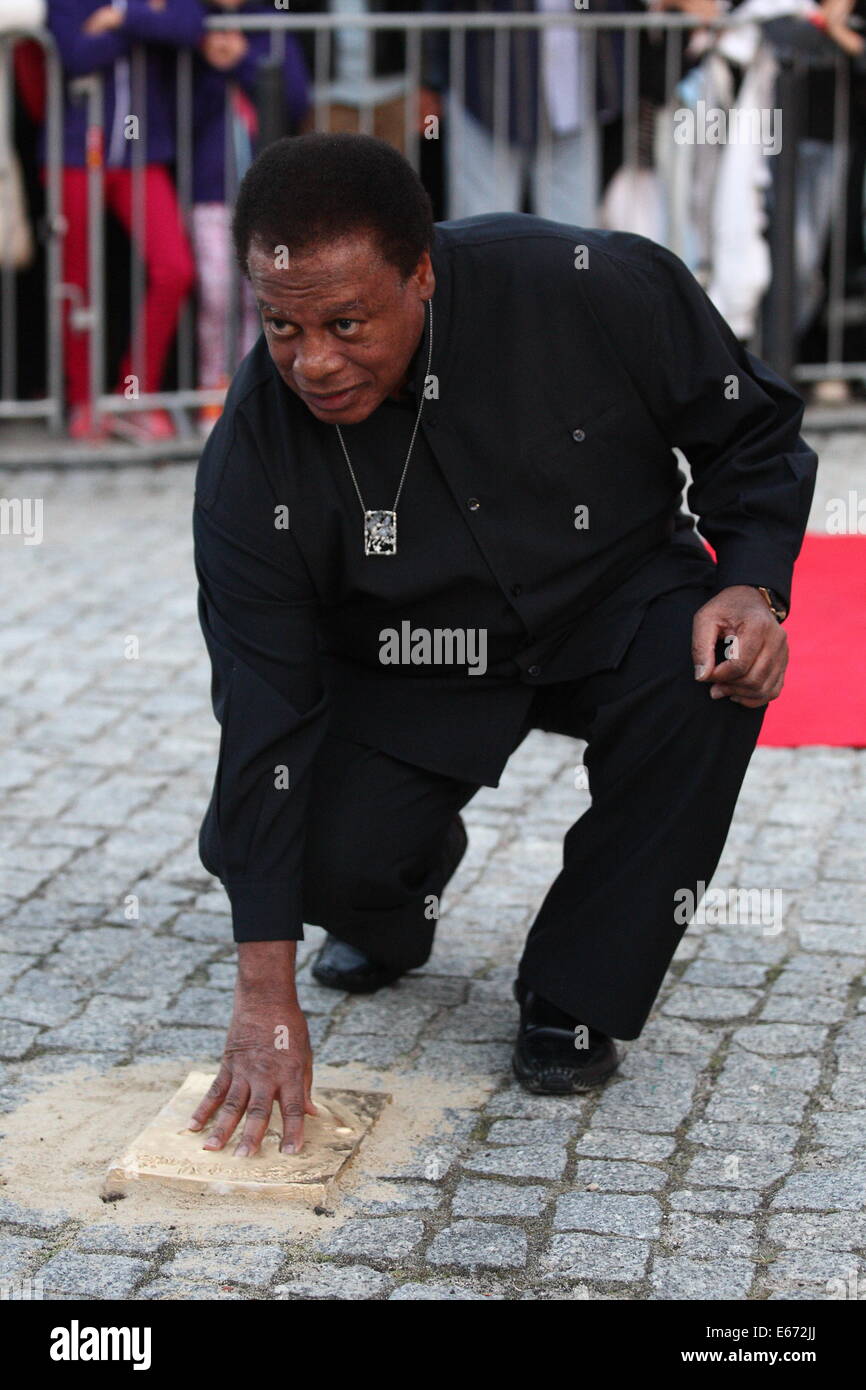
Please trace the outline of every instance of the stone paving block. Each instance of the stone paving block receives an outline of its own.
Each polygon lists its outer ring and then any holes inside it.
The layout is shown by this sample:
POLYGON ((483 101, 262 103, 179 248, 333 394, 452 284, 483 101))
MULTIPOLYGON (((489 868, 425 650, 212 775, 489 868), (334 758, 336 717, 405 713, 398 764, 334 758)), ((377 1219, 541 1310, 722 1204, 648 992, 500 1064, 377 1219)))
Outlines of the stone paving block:
POLYGON ((216 1064, 221 1057, 225 1046, 227 1021, 225 1027, 217 1029, 194 1026, 161 1026, 141 1038, 135 1049, 136 1057, 142 1059, 153 1057, 168 1057, 216 1064))
POLYGON ((818 1083, 820 1075, 820 1063, 816 1057, 788 1058, 780 1056, 764 1057, 754 1052, 732 1049, 716 1079, 717 1091, 745 1092, 754 1085, 782 1088, 796 1092, 812 1090, 818 1083))
POLYGON ((662 1007, 662 1014, 694 1020, 726 1021, 748 1016, 761 999, 761 995, 758 991, 746 988, 728 989, 688 985, 684 984, 675 989, 662 1007))
POLYGON ((864 923, 863 890, 861 882, 826 881, 814 893, 804 896, 799 907, 803 920, 809 922, 850 924, 861 928, 864 923))
POLYGON ((318 1061, 324 1064, 340 1065, 350 1062, 362 1062, 369 1066, 386 1068, 391 1066, 412 1047, 412 1041, 408 1039, 392 1038, 354 1034, 346 1035, 334 1032, 316 1055, 318 1061))
POLYGON ((0 1197, 0 1222, 37 1228, 44 1230, 56 1230, 62 1227, 71 1219, 69 1213, 61 1209, 43 1210, 23 1205, 7 1197, 0 1197))
POLYGON ((129 1296, 137 1283, 144 1278, 152 1266, 147 1260, 111 1254, 83 1254, 72 1251, 62 1251, 54 1256, 38 1270, 47 1297, 55 1292, 96 1299, 121 1299, 129 1296))
POLYGON ((417 1070, 445 1079, 455 1076, 481 1075, 498 1077, 510 1072, 512 1044, 504 1041, 492 1044, 434 1041, 422 1044, 420 1056, 415 1065, 417 1070))
POLYGON ((32 1237, 17 1235, 0 1234, 0 1279, 9 1280, 14 1282, 38 1272, 39 1256, 46 1248, 46 1242, 32 1237))
POLYGON ((750 1258, 755 1252, 755 1223, 749 1219, 701 1215, 680 1211, 671 1214, 665 1225, 665 1243, 681 1255, 724 1260, 730 1257, 750 1258))
POLYGON ((659 1161, 672 1155, 676 1147, 675 1140, 666 1135, 614 1129, 592 1128, 581 1135, 575 1146, 577 1156, 589 1156, 616 1159, 629 1159, 637 1161, 659 1161))
POLYGON ((863 956, 853 956, 800 953, 785 963, 772 986, 774 992, 793 994, 820 995, 833 994, 846 999, 850 983, 863 974, 866 963, 863 956))
POLYGON ((579 1160, 576 1166, 575 1183, 582 1186, 597 1185, 600 1190, 619 1192, 639 1192, 658 1191, 665 1187, 667 1180, 664 1170, 648 1164, 623 1161, 592 1160, 579 1160))
POLYGON ((736 963, 763 963, 767 965, 775 965, 782 961, 789 951, 789 943, 781 938, 785 933, 774 936, 762 935, 757 928, 729 928, 724 930, 717 930, 707 937, 702 954, 703 958, 736 963))
POLYGON ((527 1238, 522 1231, 511 1226, 474 1220, 461 1220, 439 1232, 432 1242, 426 1254, 426 1260, 433 1265, 457 1265, 467 1267, 486 1267, 520 1269, 525 1265, 527 1256, 527 1238))
POLYGON ((348 1205, 370 1216, 385 1215, 401 1211, 422 1210, 432 1210, 439 1206, 445 1197, 442 1191, 429 1183, 405 1182, 382 1182, 375 1187, 375 1196, 367 1196, 363 1193, 346 1195, 345 1200, 348 1205))
POLYGON ((122 1052, 133 1046, 137 1038, 151 1025, 153 1010, 149 1001, 120 999, 114 996, 100 994, 91 998, 80 1016, 63 1025, 45 1030, 40 1039, 41 1046, 72 1051, 84 1051, 106 1049, 122 1052))
POLYGON ((559 1231, 580 1230, 647 1240, 657 1239, 661 1233, 662 1211, 658 1202, 651 1197, 585 1191, 568 1193, 557 1199, 553 1229, 559 1231))
POLYGON ((673 1112, 669 1108, 661 1107, 627 1105, 613 1099, 611 1092, 603 1097, 593 1116, 594 1121, 606 1128, 619 1128, 629 1131, 639 1130, 646 1133, 673 1134, 681 1123, 686 1111, 680 1110, 673 1112))
POLYGON ((232 937, 223 913, 181 912, 172 925, 172 933, 175 937, 226 945, 230 944, 232 937))
POLYGON ((393 1279, 387 1275, 365 1265, 339 1266, 323 1262, 289 1266, 291 1275, 273 1288, 273 1296, 279 1300, 315 1300, 320 1299, 349 1301, 378 1299, 389 1293, 393 1287, 393 1279))
MULTIPOLYGON (((837 1297, 848 1288, 850 1271, 857 1271, 858 1263, 857 1257, 842 1252, 811 1249, 783 1251, 766 1268, 766 1280, 768 1288, 775 1290, 799 1290, 807 1292, 817 1299, 830 1299, 835 1293, 837 1297)), ((858 1277, 862 1281, 862 1271, 858 1277)))
POLYGON ((182 1250, 162 1266, 161 1273, 168 1277, 182 1279, 192 1279, 199 1282, 220 1284, 267 1285, 285 1263, 285 1254, 279 1247, 261 1244, 251 1245, 232 1245, 212 1246, 182 1250))
POLYGON ((524 1185, 508 1184, 490 1180, 475 1180, 465 1177, 456 1189, 452 1204, 454 1215, 458 1217, 475 1217, 508 1216, 519 1218, 541 1216, 551 1198, 549 1190, 537 1185, 524 1185))
POLYGON ((508 1295, 498 1291, 481 1291, 474 1287, 458 1283, 431 1282, 426 1283, 408 1282, 401 1285, 390 1295, 389 1301, 482 1301, 486 1299, 503 1301, 508 1295))
POLYGON ((160 1274, 153 1280, 142 1286, 132 1297, 133 1301, 149 1302, 156 1301, 247 1301, 251 1295, 248 1287, 241 1285, 223 1285, 199 1282, 193 1279, 182 1276, 167 1276, 160 1274))
POLYGON ((754 1191, 744 1190, 716 1190, 704 1189, 696 1191, 686 1189, 671 1193, 668 1199, 669 1205, 673 1211, 686 1211, 700 1214, 707 1213, 748 1214, 758 1211, 760 1207, 760 1194, 754 1191))
POLYGON ((682 1118, 691 1108, 693 1086, 691 1082, 685 1084, 667 1080, 660 1072, 657 1079, 649 1077, 608 1083, 602 1098, 602 1104, 607 1109, 613 1109, 619 1106, 656 1108, 662 1107, 672 1116, 682 1118))
POLYGON ((860 1250, 866 1246, 866 1212, 819 1212, 797 1213, 788 1212, 771 1216, 767 1228, 767 1238, 780 1246, 800 1250, 811 1248, 826 1251, 839 1251, 860 1250))
POLYGON ((656 1015, 651 1018, 640 1037, 639 1044, 632 1044, 632 1049, 647 1053, 662 1053, 667 1058, 681 1053, 692 1063, 712 1053, 717 1045, 697 1024, 684 1019, 667 1018, 656 1015))
POLYGON ((728 1152, 780 1152, 794 1149, 800 1133, 794 1126, 776 1125, 753 1125, 743 1122, 722 1123, 703 1120, 695 1123, 688 1128, 688 1137, 691 1142, 728 1152))
POLYGON ((837 1058, 840 1073, 850 1069, 861 1071, 866 1053, 866 1017, 860 1016, 844 1024, 838 1031, 833 1048, 837 1058))
POLYGON ((512 1083, 491 1097, 484 1108, 487 1116, 507 1117, 532 1120, 558 1119, 570 1120, 573 1116, 577 1127, 586 1109, 587 1099, 579 1095, 562 1097, 535 1095, 512 1083))
POLYGON ((36 1041, 41 1031, 39 1027, 0 1017, 0 1057, 14 1059, 24 1057, 36 1041))
POLYGON ((866 951, 866 928, 852 925, 848 926, 803 922, 796 929, 799 942, 803 950, 813 952, 854 953, 866 951))
POLYGON ((866 1163, 859 1162, 839 1165, 829 1168, 807 1170, 791 1175, 774 1196, 771 1205, 774 1210, 859 1211, 866 1203, 866 1163))
POLYGON ((161 1020, 169 1024, 191 1024, 215 1027, 227 1027, 230 1017, 230 1007, 222 993, 214 990, 193 986, 182 991, 174 1002, 165 1008, 161 1014, 161 1020))
POLYGON ((816 1143, 824 1150, 837 1156, 841 1156, 855 1161, 863 1156, 866 1127, 862 1114, 855 1111, 848 1115, 835 1113, 816 1113, 813 1117, 816 1143))
POLYGON ((353 1219, 321 1238, 316 1244, 322 1253, 329 1255, 361 1256, 367 1258, 395 1260, 408 1256, 417 1248, 424 1236, 424 1223, 420 1218, 407 1216, 370 1219, 353 1219))
POLYGON ((439 1009, 435 1001, 426 1001, 410 995, 404 997, 400 991, 387 989, 378 992, 373 998, 361 998, 349 996, 339 1024, 339 1034, 356 1034, 392 1036, 411 1043, 439 1009))
POLYGON ((808 1096, 784 1091, 777 1087, 752 1086, 745 1095, 738 1091, 717 1091, 710 1098, 704 1111, 704 1119, 709 1122, 744 1122, 752 1124, 800 1124, 808 1102, 808 1096))
POLYGON ((566 1150, 561 1145, 549 1144, 521 1145, 494 1148, 473 1146, 464 1158, 464 1167, 471 1172, 479 1172, 508 1177, 542 1178, 553 1179, 563 1177, 567 1162, 566 1150))
POLYGON ((699 1300, 742 1300, 748 1297, 755 1267, 747 1261, 731 1259, 703 1261, 681 1256, 659 1256, 655 1258, 650 1279, 654 1297, 658 1299, 682 1301, 699 1300))
MULTIPOLYGON (((229 962, 219 961, 209 966, 207 970, 207 988, 233 992, 237 977, 237 966, 235 961, 229 962)), ((338 1001, 342 996, 338 992, 321 990, 321 993, 333 994, 338 1001)), ((312 987, 305 983, 298 987, 308 990, 312 987)))
POLYGON ((759 963, 747 964, 742 963, 734 964, 723 961, 701 958, 690 963, 682 977, 683 984, 719 987, 730 987, 738 989, 744 986, 759 987, 765 983, 768 966, 759 963))
POLYGON ((116 993, 124 996, 148 999, 156 992, 174 995, 180 991, 187 977, 213 954, 213 947, 207 944, 185 941, 169 936, 154 936, 149 933, 139 938, 139 949, 120 964, 107 976, 101 987, 105 993, 116 993))
POLYGON ((580 1120, 578 1116, 553 1119, 526 1119, 504 1118, 493 1121, 486 1137, 488 1144, 519 1145, 546 1144, 566 1144, 580 1126, 580 1120))
POLYGON ((736 1150, 720 1151, 708 1149, 698 1155, 689 1165, 684 1176, 686 1183, 720 1187, 727 1186, 754 1189, 766 1188, 790 1172, 796 1162, 792 1153, 779 1155, 771 1152, 757 1152, 753 1150, 736 1150))
POLYGON ((23 954, 10 954, 0 957, 0 991, 8 992, 15 980, 23 975, 38 960, 38 956, 34 954, 30 955, 23 954))
POLYGON ((863 1109, 866 1105, 866 1070, 852 1070, 840 1071, 830 1090, 830 1095, 824 1098, 824 1104, 830 1104, 836 1109, 863 1109))
POLYGON ((547 1278, 600 1280, 633 1285, 644 1277, 651 1247, 648 1242, 612 1236, 587 1233, 564 1233, 554 1235, 540 1265, 547 1278))
POLYGON ((518 1015, 517 1007, 513 1002, 490 1006, 479 1005, 473 1002, 450 1009, 447 1013, 429 1028, 429 1037, 434 1038, 471 1041, 485 1043, 497 1040, 513 1041, 517 1029, 518 1015))
POLYGON ((139 943, 132 929, 95 927, 91 929, 81 928, 69 932, 65 937, 52 957, 52 966, 61 971, 77 983, 91 987, 128 955, 134 951, 139 943))
POLYGON ((137 1255, 153 1255, 174 1235, 166 1227, 156 1224, 124 1227, 117 1224, 103 1222, 83 1229, 77 1234, 75 1242, 77 1249, 83 1252, 130 1253, 137 1255))
POLYGON ((772 992, 758 1015, 759 1022, 783 1022, 813 1024, 832 1024, 837 1022, 844 1016, 845 1005, 843 1000, 826 997, 811 998, 806 996, 797 996, 772 992))
POLYGON ((33 969, 20 976, 15 985, 0 996, 0 1017, 37 1025, 58 1025, 64 1023, 81 1005, 81 994, 76 988, 61 986, 50 972, 33 969))
POLYGON ((763 1056, 777 1056, 792 1057, 802 1053, 813 1057, 819 1052, 827 1037, 827 1029, 815 1026, 781 1023, 760 1023, 736 1029, 732 1039, 735 1046, 763 1056))
POLYGON ((617 1075, 627 1080, 647 1082, 664 1082, 681 1088, 684 1095, 693 1088, 704 1064, 701 1055, 691 1056, 644 1051, 638 1047, 634 1047, 622 1058, 617 1075))

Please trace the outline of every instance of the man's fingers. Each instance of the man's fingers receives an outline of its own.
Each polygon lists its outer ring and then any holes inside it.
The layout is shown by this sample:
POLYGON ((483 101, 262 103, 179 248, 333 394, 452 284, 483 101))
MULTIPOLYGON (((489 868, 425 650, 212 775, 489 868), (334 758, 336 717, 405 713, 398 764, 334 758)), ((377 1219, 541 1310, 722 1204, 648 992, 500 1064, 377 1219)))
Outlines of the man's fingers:
POLYGON ((283 1125, 283 1136, 281 1146, 281 1153, 299 1153, 303 1144, 303 1131, 306 1102, 302 1079, 299 1078, 299 1084, 285 1084, 280 1093, 280 1107, 283 1125))
POLYGON ((194 1131, 201 1130, 225 1098, 231 1084, 232 1075, 229 1069, 223 1064, 217 1076, 211 1085, 202 1101, 195 1111, 188 1127, 194 1131))
POLYGON ((737 676, 737 663, 722 663, 717 667, 710 694, 716 700, 726 695, 742 703, 748 700, 760 705, 777 697, 781 692, 788 660, 787 643, 770 651, 763 649, 746 673, 737 676))
POLYGON ((715 649, 720 630, 720 622, 710 613, 706 613, 701 609, 695 614, 692 631, 692 655, 695 671, 695 678, 699 680, 707 680, 710 673, 715 666, 715 649))
POLYGON ((257 1152, 267 1130, 272 1114, 274 1095, 273 1090, 265 1090, 253 1095, 247 1107, 247 1116, 243 1134, 234 1154, 239 1157, 253 1155, 257 1152))
POLYGON ((239 1079, 234 1081, 222 1106, 211 1134, 203 1146, 204 1149, 219 1149, 223 1147, 236 1128, 246 1108, 250 1092, 249 1084, 239 1079))

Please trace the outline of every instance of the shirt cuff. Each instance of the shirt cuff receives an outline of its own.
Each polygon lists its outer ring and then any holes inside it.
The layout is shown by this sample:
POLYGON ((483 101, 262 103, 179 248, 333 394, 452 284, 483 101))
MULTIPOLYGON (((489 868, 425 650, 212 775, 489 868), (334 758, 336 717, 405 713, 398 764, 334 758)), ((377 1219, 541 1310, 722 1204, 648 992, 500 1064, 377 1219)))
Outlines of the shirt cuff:
POLYGON ((777 548, 757 542, 753 544, 738 544, 717 553, 716 580, 717 591, 737 585, 762 586, 774 591, 782 601, 784 607, 790 610, 790 601, 793 564, 789 553, 783 553, 777 548))
POLYGON ((235 942, 290 940, 304 940, 304 933, 300 891, 294 879, 269 880, 252 879, 248 880, 234 880, 224 885, 231 905, 233 934, 235 942))

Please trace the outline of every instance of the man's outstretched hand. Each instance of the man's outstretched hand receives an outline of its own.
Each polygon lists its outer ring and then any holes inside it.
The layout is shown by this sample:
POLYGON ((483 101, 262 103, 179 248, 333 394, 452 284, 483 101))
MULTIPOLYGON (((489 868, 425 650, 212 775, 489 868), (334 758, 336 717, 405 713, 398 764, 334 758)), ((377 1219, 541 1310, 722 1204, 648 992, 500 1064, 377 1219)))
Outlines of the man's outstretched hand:
POLYGON ((246 1112, 246 1121, 235 1156, 255 1155, 267 1130, 275 1099, 279 1103, 283 1127, 281 1153, 298 1153, 303 1145, 304 1114, 318 1114, 311 1098, 312 1055, 306 1021, 297 1001, 294 975, 296 942, 241 942, 234 1009, 220 1071, 191 1120, 189 1128, 198 1132, 218 1110, 215 1126, 202 1148, 209 1150, 223 1149, 246 1112))
POLYGON ((696 679, 710 685, 710 697, 716 699, 727 697, 749 708, 762 707, 781 693, 788 659, 787 636, 757 588, 743 585, 726 588, 698 610, 693 621, 692 648, 696 679), (716 663, 716 645, 720 638, 724 643, 729 659, 716 663))

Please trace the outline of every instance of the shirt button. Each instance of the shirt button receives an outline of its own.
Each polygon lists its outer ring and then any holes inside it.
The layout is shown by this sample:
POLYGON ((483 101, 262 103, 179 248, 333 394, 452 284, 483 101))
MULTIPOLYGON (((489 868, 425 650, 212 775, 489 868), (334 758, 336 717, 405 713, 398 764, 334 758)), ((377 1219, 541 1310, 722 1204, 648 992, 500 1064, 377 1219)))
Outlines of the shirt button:
POLYGON ((515 596, 519 596, 522 592, 522 585, 518 583, 512 585, 510 590, 511 594, 515 596))
POLYGON ((573 440, 577 442, 581 442, 585 440, 585 431, 581 428, 577 428, 572 433, 573 440))
POLYGON ((541 674, 541 667, 538 665, 531 665, 528 669, 528 675, 534 677, 535 677, 541 674))
POLYGON ((426 423, 428 427, 435 427, 437 423, 437 418, 435 415, 427 416, 426 423))
POLYGON ((476 498, 472 497, 468 499, 467 505, 469 509, 475 511, 480 507, 480 501, 476 498))

